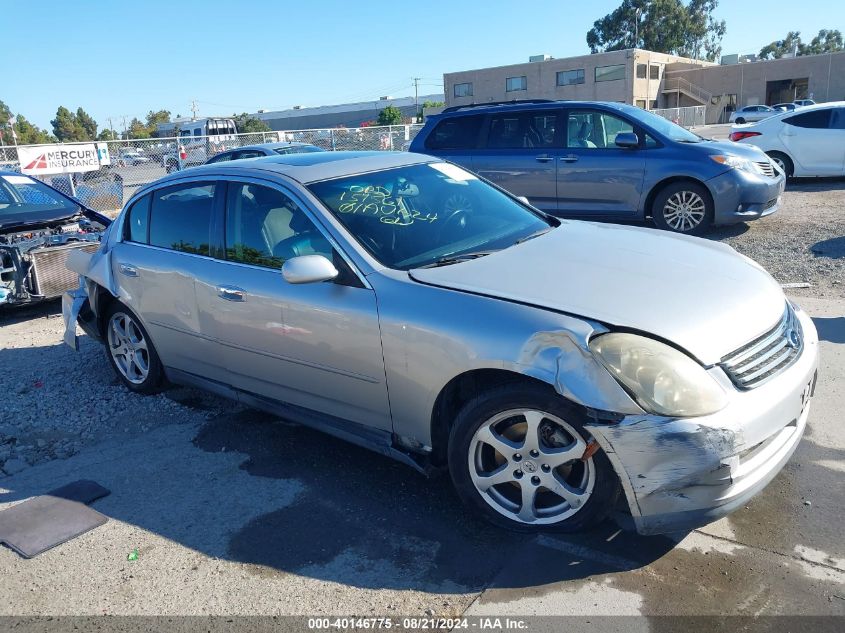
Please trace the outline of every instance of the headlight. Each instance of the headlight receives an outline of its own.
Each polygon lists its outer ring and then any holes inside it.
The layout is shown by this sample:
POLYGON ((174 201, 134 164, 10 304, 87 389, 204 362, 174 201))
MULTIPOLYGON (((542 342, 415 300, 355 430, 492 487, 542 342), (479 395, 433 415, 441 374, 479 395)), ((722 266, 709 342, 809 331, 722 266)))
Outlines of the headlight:
POLYGON ((753 162, 735 155, 709 155, 710 159, 713 161, 731 168, 742 170, 754 173, 759 173, 753 162))
POLYGON ((652 339, 628 333, 610 333, 594 338, 589 345, 591 351, 619 382, 629 390, 644 409, 652 413, 669 416, 699 416, 713 413, 725 407, 727 403, 726 394, 705 369, 688 356, 669 346, 652 339))

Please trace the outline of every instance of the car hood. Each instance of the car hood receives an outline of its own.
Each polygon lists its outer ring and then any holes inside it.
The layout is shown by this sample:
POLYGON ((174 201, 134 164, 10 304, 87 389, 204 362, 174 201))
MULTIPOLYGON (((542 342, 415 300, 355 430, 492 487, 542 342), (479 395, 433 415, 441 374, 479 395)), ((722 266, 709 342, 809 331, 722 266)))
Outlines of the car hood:
POLYGON ((731 142, 719 141, 712 141, 704 145, 709 154, 715 155, 724 154, 731 154, 752 161, 766 160, 767 158, 764 152, 755 146, 731 142))
POLYGON ((566 220, 558 228, 522 244, 480 258, 446 266, 411 270, 410 277, 419 282, 524 303, 593 319, 607 325, 638 330, 666 340, 688 351, 705 365, 711 365, 772 327, 783 314, 786 299, 778 283, 756 263, 717 242, 642 228, 566 220))

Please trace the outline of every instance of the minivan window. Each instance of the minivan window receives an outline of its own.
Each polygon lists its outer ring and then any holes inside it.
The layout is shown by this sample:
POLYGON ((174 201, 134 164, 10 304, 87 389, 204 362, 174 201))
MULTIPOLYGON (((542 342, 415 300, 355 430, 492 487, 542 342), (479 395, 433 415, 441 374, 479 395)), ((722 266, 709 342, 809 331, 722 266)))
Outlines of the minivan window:
POLYGON ((616 136, 621 133, 628 133, 634 131, 633 125, 624 119, 604 112, 584 111, 571 111, 568 116, 567 127, 567 148, 576 148, 618 149, 615 143, 616 136))
POLYGON ((278 269, 289 259, 296 256, 319 254, 332 260, 333 250, 329 242, 293 200, 279 190, 250 183, 230 183, 228 187, 225 222, 225 251, 227 260, 259 266, 278 269))
POLYGON ((438 123, 426 140, 426 147, 430 149, 466 149, 475 148, 483 117, 477 116, 461 117, 447 118, 438 123))
POLYGON ((146 244, 148 241, 150 206, 151 196, 148 194, 136 200, 128 210, 126 215, 124 235, 127 240, 134 242, 146 244))
POLYGON ((829 127, 831 118, 832 109, 819 109, 795 115, 784 119, 785 122, 796 127, 816 129, 824 129, 829 127))
POLYGON ((555 131, 557 116, 556 112, 539 112, 525 111, 491 116, 488 136, 487 147, 491 149, 514 149, 550 147, 554 145, 555 131))
POLYGON ((151 245, 183 252, 204 255, 210 255, 210 231, 215 185, 208 183, 191 183, 166 188, 153 193, 149 225, 149 241, 151 245))
POLYGON ((688 143, 693 143, 704 142, 703 138, 664 118, 651 112, 639 109, 631 108, 625 110, 626 115, 633 119, 637 122, 651 128, 666 137, 677 142, 688 143))

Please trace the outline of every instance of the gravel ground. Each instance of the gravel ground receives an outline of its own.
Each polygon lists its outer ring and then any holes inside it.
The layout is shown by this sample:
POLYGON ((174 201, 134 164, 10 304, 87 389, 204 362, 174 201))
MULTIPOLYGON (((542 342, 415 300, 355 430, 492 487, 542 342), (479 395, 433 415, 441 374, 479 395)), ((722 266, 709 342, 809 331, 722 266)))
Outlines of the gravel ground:
MULTIPOLYGON (((185 388, 172 389, 154 397, 137 396, 122 387, 113 374, 100 345, 82 336, 79 355, 62 344, 63 325, 58 301, 26 309, 0 311, 0 354, 3 370, 0 374, 0 391, 8 395, 0 414, 0 473, 12 474, 37 463, 76 454, 82 447, 116 435, 132 436, 166 424, 201 422, 237 410, 238 406, 210 395, 185 388)), ((792 294, 837 297, 845 294, 845 180, 795 181, 789 184, 779 213, 753 223, 717 228, 706 237, 724 242, 762 264, 780 283, 810 283, 809 289, 791 290, 792 294)))
POLYGON ((845 296, 845 179, 800 179, 788 182, 780 211, 772 216, 753 222, 714 229, 707 237, 727 243, 738 251, 760 263, 781 283, 810 283, 813 287, 808 293, 821 296, 840 294, 845 296))
POLYGON ((75 353, 62 343, 63 325, 59 304, 52 302, 45 305, 0 313, 0 356, 3 370, 0 374, 0 393, 7 394, 0 417, 0 473, 13 474, 31 465, 76 454, 85 445, 99 442, 108 437, 123 434, 129 436, 147 431, 154 426, 202 421, 236 406, 223 400, 185 388, 177 388, 150 398, 127 391, 116 379, 105 357, 102 346, 84 336, 80 337, 80 353, 75 353))

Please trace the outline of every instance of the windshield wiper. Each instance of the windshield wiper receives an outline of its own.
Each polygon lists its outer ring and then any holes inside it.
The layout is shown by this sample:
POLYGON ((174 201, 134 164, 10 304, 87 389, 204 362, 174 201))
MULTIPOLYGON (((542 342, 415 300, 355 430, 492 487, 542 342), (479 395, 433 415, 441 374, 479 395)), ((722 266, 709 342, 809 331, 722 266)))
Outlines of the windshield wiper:
POLYGON ((418 267, 419 268, 431 268, 463 262, 489 255, 498 251, 476 251, 454 255, 450 255, 442 257, 428 264, 418 267))
POLYGON ((521 238, 514 242, 514 245, 520 244, 545 234, 552 230, 552 229, 556 227, 547 227, 537 231, 526 236, 521 238))

